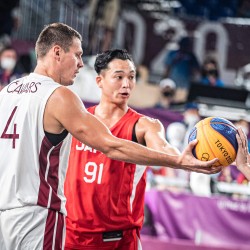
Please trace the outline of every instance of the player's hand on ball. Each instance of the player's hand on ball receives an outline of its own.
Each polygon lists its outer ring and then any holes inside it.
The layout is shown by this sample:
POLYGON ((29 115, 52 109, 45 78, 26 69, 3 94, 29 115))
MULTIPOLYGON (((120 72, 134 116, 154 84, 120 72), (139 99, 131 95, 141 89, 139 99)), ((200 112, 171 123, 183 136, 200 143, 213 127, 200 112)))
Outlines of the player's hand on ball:
POLYGON ((202 161, 207 161, 217 157, 219 161, 217 164, 218 166, 222 165, 222 166, 226 167, 230 165, 235 161, 238 148, 237 138, 236 140, 237 129, 234 124, 227 120, 223 118, 217 117, 207 117, 207 118, 200 120, 193 128, 190 133, 189 138, 189 142, 195 139, 199 141, 192 151, 195 157, 196 158, 202 161))
POLYGON ((198 142, 197 140, 192 140, 194 141, 191 141, 183 152, 180 157, 180 163, 186 167, 182 169, 184 169, 195 172, 207 174, 214 174, 220 172, 222 168, 222 166, 215 166, 218 165, 218 160, 217 158, 207 161, 201 161, 195 158, 192 152, 193 149, 198 142))

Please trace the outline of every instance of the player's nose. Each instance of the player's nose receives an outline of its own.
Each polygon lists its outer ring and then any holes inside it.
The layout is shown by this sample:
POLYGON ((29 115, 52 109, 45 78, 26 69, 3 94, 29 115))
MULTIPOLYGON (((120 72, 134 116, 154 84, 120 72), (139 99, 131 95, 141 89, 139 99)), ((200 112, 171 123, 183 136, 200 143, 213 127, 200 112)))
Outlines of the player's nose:
POLYGON ((122 83, 122 87, 127 88, 131 85, 130 84, 129 79, 125 78, 124 78, 122 83))

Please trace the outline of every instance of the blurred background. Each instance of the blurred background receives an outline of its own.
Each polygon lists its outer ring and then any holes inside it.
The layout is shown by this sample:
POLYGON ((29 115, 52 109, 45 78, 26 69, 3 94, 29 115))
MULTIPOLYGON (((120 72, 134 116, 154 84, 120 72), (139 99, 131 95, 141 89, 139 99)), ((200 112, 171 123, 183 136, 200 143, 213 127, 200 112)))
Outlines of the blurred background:
MULTIPOLYGON (((9 0, 0 2, 0 90, 11 81, 34 70, 36 62, 34 48, 35 42, 44 25, 53 22, 63 22, 75 28, 83 36, 83 58, 85 66, 80 72, 72 88, 82 99, 87 106, 97 103, 100 98, 100 92, 95 83, 95 72, 93 66, 96 54, 110 48, 126 48, 133 57, 137 67, 137 83, 129 102, 131 107, 144 114, 160 120, 165 127, 167 140, 181 150, 187 145, 187 137, 191 128, 202 118, 210 116, 218 116, 228 119, 237 126, 242 126, 249 139, 250 105, 250 0, 114 0, 9 0)), ((250 249, 250 185, 244 176, 238 172, 233 163, 218 174, 210 176, 158 167, 147 166, 147 191, 145 197, 145 222, 142 231, 143 250, 156 249, 186 250, 191 249, 216 249, 220 250, 239 249, 250 249)))

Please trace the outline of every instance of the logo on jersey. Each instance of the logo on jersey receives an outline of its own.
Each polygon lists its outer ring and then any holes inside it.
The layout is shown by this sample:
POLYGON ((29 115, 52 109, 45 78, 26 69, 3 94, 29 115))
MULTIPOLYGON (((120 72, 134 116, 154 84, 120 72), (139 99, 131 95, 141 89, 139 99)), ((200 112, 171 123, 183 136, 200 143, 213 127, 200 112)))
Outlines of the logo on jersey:
POLYGON ((8 93, 16 93, 20 94, 25 93, 35 93, 39 87, 37 86, 42 84, 39 82, 31 82, 25 83, 18 81, 14 81, 9 84, 7 90, 8 93))
POLYGON ((96 149, 92 148, 87 145, 84 144, 80 142, 78 142, 78 144, 76 146, 76 150, 81 151, 88 151, 92 153, 96 153, 98 151, 96 149))

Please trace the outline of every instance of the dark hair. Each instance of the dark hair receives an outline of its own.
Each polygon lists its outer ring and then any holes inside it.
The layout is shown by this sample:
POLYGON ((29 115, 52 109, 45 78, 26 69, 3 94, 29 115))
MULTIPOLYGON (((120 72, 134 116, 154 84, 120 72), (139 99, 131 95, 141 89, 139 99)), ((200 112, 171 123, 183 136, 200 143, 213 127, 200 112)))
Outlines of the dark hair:
POLYGON ((207 57, 204 61, 202 66, 201 73, 202 77, 207 77, 209 74, 213 75, 218 78, 219 77, 219 73, 218 64, 215 58, 211 57, 207 57), (206 65, 207 65, 210 64, 214 65, 214 69, 210 70, 208 70, 206 69, 206 65))
POLYGON ((191 39, 188 37, 182 37, 178 42, 179 46, 179 49, 182 51, 189 51, 191 48, 191 39))
POLYGON ((35 49, 37 58, 41 58, 45 56, 51 47, 55 45, 59 45, 66 53, 68 51, 73 42, 73 38, 78 38, 82 42, 82 38, 80 34, 75 30, 71 27, 65 24, 61 23, 51 23, 53 24, 46 25, 44 29, 41 32, 36 42, 36 44, 35 49))
POLYGON ((130 54, 124 49, 111 49, 113 50, 108 50, 100 54, 97 54, 97 55, 94 66, 95 70, 98 73, 96 74, 100 74, 101 71, 108 68, 108 63, 114 59, 129 60, 134 64, 133 60, 130 54))
POLYGON ((12 50, 15 51, 16 55, 17 53, 17 52, 15 48, 13 46, 9 45, 4 47, 3 47, 0 52, 0 57, 3 53, 4 52, 8 50, 12 50))

